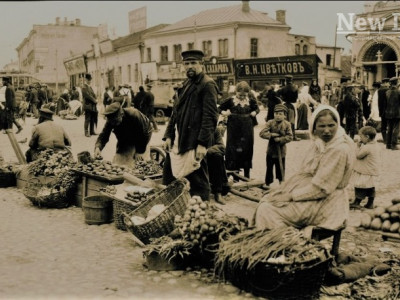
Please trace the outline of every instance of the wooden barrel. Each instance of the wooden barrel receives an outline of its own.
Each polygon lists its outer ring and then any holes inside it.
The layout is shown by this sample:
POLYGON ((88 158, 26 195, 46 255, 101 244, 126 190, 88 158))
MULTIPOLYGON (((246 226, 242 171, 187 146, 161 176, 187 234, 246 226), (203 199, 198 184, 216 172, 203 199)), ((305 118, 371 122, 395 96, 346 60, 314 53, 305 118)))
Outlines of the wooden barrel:
POLYGON ((84 211, 85 218, 85 222, 90 225, 99 225, 109 223, 113 221, 113 206, 112 199, 106 196, 102 195, 91 196, 85 197, 83 203, 82 207, 84 211))

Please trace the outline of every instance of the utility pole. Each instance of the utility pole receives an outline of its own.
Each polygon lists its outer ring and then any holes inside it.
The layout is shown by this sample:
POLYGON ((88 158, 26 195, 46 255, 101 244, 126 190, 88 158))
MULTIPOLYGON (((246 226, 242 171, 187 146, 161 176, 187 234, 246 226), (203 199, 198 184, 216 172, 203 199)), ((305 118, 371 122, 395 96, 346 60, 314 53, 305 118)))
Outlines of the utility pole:
POLYGON ((337 23, 336 21, 335 28, 335 39, 334 48, 333 63, 333 68, 335 68, 336 53, 337 39, 337 23))
POLYGON ((56 48, 55 53, 55 61, 56 77, 56 92, 58 95, 58 51, 56 48))

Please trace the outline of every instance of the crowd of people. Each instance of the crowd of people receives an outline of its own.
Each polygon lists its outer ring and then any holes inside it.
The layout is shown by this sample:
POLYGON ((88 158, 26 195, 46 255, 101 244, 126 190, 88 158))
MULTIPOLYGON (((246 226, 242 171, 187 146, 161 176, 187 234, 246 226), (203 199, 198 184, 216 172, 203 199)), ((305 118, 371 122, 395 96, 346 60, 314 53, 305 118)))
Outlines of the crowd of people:
MULTIPOLYGON (((306 81, 299 86, 294 84, 292 75, 285 76, 285 85, 267 84, 257 100, 246 81, 238 82, 234 92, 226 99, 218 99, 221 94, 215 81, 204 72, 204 52, 197 50, 182 51, 182 62, 188 78, 175 88, 173 110, 162 139, 166 156, 163 167, 163 184, 167 185, 176 179, 186 177, 190 183, 190 193, 210 202, 212 194, 216 203, 225 204, 222 198, 229 190, 227 171, 242 172, 249 179, 253 161, 254 127, 258 124, 257 115, 260 111, 260 103, 265 106, 267 113, 258 138, 267 139, 265 184, 261 187, 267 191, 254 214, 254 225, 259 228, 272 228, 283 225, 304 228, 317 225, 332 228, 342 225, 346 218, 350 207, 359 209, 364 198, 368 200, 364 207, 370 209, 374 206, 376 180, 379 173, 379 157, 377 147, 376 135, 380 130, 387 149, 397 150, 400 116, 400 97, 397 78, 387 79, 374 83, 371 92, 366 88, 349 83, 341 86, 335 81, 321 89, 317 80, 312 80, 310 87, 306 81), (286 144, 298 140, 295 130, 308 130, 311 139, 300 169, 287 179, 285 173, 286 144), (349 205, 346 187, 351 181, 354 187, 355 201, 349 205), (279 188, 270 188, 275 177, 279 182, 279 188), (226 131, 226 143, 222 140, 226 131)), ((82 111, 85 115, 84 136, 98 135, 94 145, 94 156, 98 158, 113 132, 117 140, 116 153, 113 160, 115 164, 133 166, 137 160, 150 160, 149 145, 153 132, 159 130, 154 118, 154 96, 151 91, 151 81, 146 84, 147 92, 142 85, 136 95, 129 85, 120 86, 116 91, 113 87, 106 87, 103 96, 103 106, 106 123, 99 134, 95 131, 98 115, 98 99, 92 89, 90 74, 86 74, 82 91, 82 111)), ((52 115, 62 107, 52 110, 47 97, 47 103, 29 100, 34 116, 39 115, 39 124, 35 126, 26 157, 32 161, 38 151, 51 147, 61 148, 71 146, 71 142, 62 127, 53 125, 52 115)), ((79 100, 79 93, 73 87, 68 96, 60 96, 64 101, 79 100)), ((8 128, 12 127, 12 119, 6 117, 8 128)))

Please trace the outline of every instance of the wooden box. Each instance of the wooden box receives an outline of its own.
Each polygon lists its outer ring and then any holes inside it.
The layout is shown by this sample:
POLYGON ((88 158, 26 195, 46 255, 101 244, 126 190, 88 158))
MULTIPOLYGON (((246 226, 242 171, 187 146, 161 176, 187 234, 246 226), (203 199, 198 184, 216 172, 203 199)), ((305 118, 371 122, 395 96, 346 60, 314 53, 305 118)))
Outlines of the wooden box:
POLYGON ((74 170, 82 176, 78 182, 76 190, 74 194, 74 199, 73 203, 78 207, 82 207, 82 204, 85 197, 90 196, 101 195, 101 188, 104 188, 109 185, 116 185, 120 184, 124 182, 123 176, 113 177, 104 177, 96 175, 89 174, 74 170))

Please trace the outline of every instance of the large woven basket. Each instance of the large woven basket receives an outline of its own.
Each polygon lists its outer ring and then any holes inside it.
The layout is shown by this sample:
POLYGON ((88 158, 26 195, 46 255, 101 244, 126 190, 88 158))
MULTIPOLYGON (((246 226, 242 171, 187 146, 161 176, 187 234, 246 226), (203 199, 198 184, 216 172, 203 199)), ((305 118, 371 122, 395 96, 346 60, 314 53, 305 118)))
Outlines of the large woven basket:
POLYGON ((137 208, 137 205, 133 202, 129 200, 123 199, 121 199, 113 197, 113 217, 116 228, 122 230, 126 231, 127 229, 125 224, 123 220, 124 216, 123 214, 125 213, 129 213, 137 208))
POLYGON ((241 267, 229 265, 225 266, 225 278, 232 282, 236 286, 259 297, 264 297, 273 300, 303 300, 318 299, 321 287, 325 276, 328 270, 333 257, 326 251, 325 258, 321 258, 301 264, 291 265, 263 263, 258 263, 252 270, 247 270, 246 266, 241 267))
POLYGON ((136 237, 145 244, 149 243, 151 238, 157 238, 170 233, 174 228, 174 220, 176 215, 184 216, 188 201, 191 197, 189 191, 190 188, 189 183, 186 179, 179 179, 170 184, 163 190, 155 194, 137 208, 128 214, 124 213, 124 222, 128 230, 136 237), (159 215, 153 219, 141 225, 134 225, 131 220, 131 216, 138 216, 143 218, 147 217, 148 213, 153 206, 158 204, 162 204, 166 206, 166 209, 159 215))
POLYGON ((43 183, 37 178, 31 178, 28 183, 23 190, 23 195, 31 201, 33 205, 40 207, 55 208, 65 208, 71 205, 71 200, 72 198, 68 196, 68 191, 63 192, 56 190, 52 188, 52 182, 43 183), (47 195, 41 195, 40 192, 44 185, 50 189, 50 193, 47 195))
POLYGON ((14 186, 16 186, 16 176, 15 172, 11 171, 0 170, 0 188, 4 188, 14 186))

